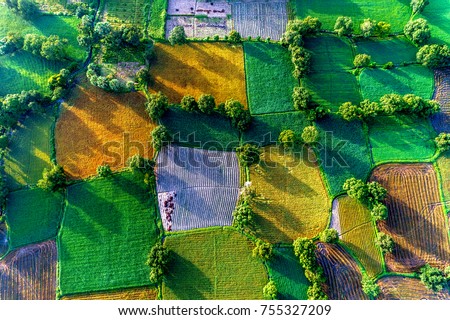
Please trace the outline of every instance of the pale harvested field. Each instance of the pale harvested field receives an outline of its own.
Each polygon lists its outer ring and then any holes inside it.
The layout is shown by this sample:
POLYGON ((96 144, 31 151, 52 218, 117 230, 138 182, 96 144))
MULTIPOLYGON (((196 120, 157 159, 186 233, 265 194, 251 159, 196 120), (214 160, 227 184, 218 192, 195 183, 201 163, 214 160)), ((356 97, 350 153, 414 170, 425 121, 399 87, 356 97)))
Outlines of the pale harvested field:
POLYGON ((388 277, 383 277, 377 282, 381 289, 381 293, 378 297, 379 300, 446 300, 450 300, 450 293, 448 288, 443 290, 440 292, 434 292, 428 289, 418 279, 400 276, 390 276, 388 277))
POLYGON ((138 288, 118 290, 113 291, 97 292, 75 295, 64 296, 62 300, 157 300, 157 290, 153 288, 144 287, 142 288, 138 288))

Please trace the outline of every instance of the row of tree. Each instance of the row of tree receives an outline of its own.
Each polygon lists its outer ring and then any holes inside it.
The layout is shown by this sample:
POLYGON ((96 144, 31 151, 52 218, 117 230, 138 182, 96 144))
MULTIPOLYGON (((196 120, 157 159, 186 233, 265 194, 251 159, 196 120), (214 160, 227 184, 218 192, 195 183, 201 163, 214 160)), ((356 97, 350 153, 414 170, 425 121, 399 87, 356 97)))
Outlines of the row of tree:
POLYGON ((29 20, 33 19, 39 12, 39 8, 38 6, 34 1, 30 0, 6 0, 5 3, 7 7, 24 18, 24 19, 29 20))

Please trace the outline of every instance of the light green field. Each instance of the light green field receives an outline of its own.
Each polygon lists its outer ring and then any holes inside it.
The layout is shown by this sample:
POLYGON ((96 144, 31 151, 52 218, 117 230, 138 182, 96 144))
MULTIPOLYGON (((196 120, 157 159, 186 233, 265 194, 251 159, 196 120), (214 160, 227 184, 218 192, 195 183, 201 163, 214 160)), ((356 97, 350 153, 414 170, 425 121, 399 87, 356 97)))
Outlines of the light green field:
POLYGON ((252 256, 253 244, 245 237, 232 229, 215 228, 215 229, 185 233, 166 237, 164 244, 173 253, 168 274, 162 286, 162 297, 166 300, 186 300, 229 299, 234 300, 247 299, 251 300, 262 299, 262 289, 268 280, 266 272, 262 263, 252 256))
POLYGON ((444 43, 450 46, 450 30, 449 26, 450 16, 450 6, 447 0, 432 0, 420 16, 427 20, 430 26, 432 38, 430 39, 430 43, 444 43))
POLYGON ((357 54, 367 54, 371 56, 371 61, 375 62, 379 65, 382 65, 388 62, 392 62, 396 65, 400 65, 404 62, 416 62, 416 54, 418 50, 414 45, 403 37, 396 37, 387 39, 380 40, 368 39, 370 40, 361 39, 356 42, 357 50, 357 54))
POLYGON ((44 191, 40 189, 32 189, 13 192, 8 195, 7 206, 7 218, 9 241, 11 249, 26 245, 44 241, 56 237, 61 221, 63 206, 63 196, 59 193, 52 193, 44 191))
POLYGON ((159 232, 157 228, 156 201, 149 193, 146 185, 138 178, 129 172, 124 172, 107 179, 97 179, 72 185, 67 189, 67 204, 58 241, 60 260, 60 288, 63 295, 141 286, 150 284, 149 277, 150 270, 146 263, 148 253, 159 237, 159 232))
MULTIPOLYGON (((437 164, 440 172, 442 184, 441 188, 442 188, 444 196, 445 201, 450 201, 450 150, 439 157, 437 164)), ((447 206, 450 210, 450 202, 447 206)))
POLYGON ((371 143, 373 157, 375 164, 386 162, 407 161, 424 161, 429 159, 435 154, 435 146, 433 140, 436 135, 428 119, 414 118, 406 116, 397 116, 395 117, 380 117, 374 120, 369 127, 370 145, 371 143))
POLYGON ((50 137, 53 124, 55 120, 53 116, 38 114, 32 114, 17 128, 13 135, 9 145, 9 151, 5 158, 5 171, 9 190, 16 190, 26 185, 35 185, 40 178, 41 180, 43 169, 51 167, 51 144, 50 137))
POLYGON ((148 26, 148 30, 149 36, 156 38, 163 39, 165 38, 165 29, 166 17, 168 2, 167 0, 153 0, 150 9, 150 17, 148 26))
POLYGON ((283 300, 307 300, 307 291, 309 283, 304 274, 304 271, 301 266, 298 258, 293 254, 293 249, 289 247, 290 248, 275 248, 273 257, 269 260, 268 265, 269 276, 276 284, 278 292, 278 299, 283 300))
POLYGON ((409 94, 414 94, 426 99, 431 99, 434 91, 434 76, 432 71, 425 66, 412 66, 397 68, 389 70, 379 69, 365 69, 360 76, 361 93, 364 99, 368 99, 372 101, 378 101, 384 94, 394 93, 402 95, 409 94))
POLYGON ((290 111, 294 111, 292 97, 293 88, 299 84, 292 75, 293 67, 290 54, 288 50, 279 45, 274 44, 245 42, 244 45, 246 76, 247 90, 249 107, 253 115, 266 113, 270 113, 290 111))
POLYGON ((337 0, 291 0, 296 16, 301 19, 307 16, 318 17, 323 24, 323 29, 333 30, 336 19, 340 16, 348 16, 352 18, 355 26, 356 32, 359 32, 359 26, 365 18, 370 18, 379 21, 385 21, 391 24, 393 32, 402 32, 404 26, 408 21, 411 14, 411 10, 409 6, 410 1, 396 0, 377 0, 373 1, 359 0, 347 0, 343 1, 337 0))

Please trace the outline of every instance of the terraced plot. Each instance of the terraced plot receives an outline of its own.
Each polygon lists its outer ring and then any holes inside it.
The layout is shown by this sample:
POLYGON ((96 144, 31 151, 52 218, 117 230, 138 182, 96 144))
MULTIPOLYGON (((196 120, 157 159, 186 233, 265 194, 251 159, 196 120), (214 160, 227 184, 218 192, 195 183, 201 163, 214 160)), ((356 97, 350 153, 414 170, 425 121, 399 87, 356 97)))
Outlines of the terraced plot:
POLYGON ((5 171, 9 190, 16 190, 28 185, 35 185, 42 176, 44 168, 51 169, 51 154, 52 150, 51 143, 51 137, 55 119, 53 116, 44 114, 31 114, 19 126, 13 134, 9 146, 9 151, 5 158, 5 171))
POLYGON ((317 165, 315 155, 312 150, 304 148, 293 153, 287 151, 286 154, 281 148, 274 146, 264 147, 260 165, 250 167, 250 179, 258 195, 254 202, 255 220, 257 227, 257 236, 272 243, 290 243, 298 237, 313 237, 326 228, 329 214, 328 201, 328 196, 317 165))
POLYGON ((157 300, 157 290, 153 288, 145 287, 141 287, 143 288, 123 289, 125 290, 109 291, 72 295, 63 297, 63 300, 157 300))
POLYGON ((157 225, 156 200, 149 193, 148 186, 138 177, 129 172, 124 172, 107 179, 95 179, 70 186, 67 191, 67 205, 61 231, 58 240, 60 283, 61 295, 130 288, 150 285, 149 274, 150 270, 146 262, 148 253, 159 237, 159 231, 157 225))
POLYGON ((365 300, 367 297, 362 290, 361 285, 361 280, 362 276, 357 265, 351 256, 341 247, 339 245, 323 243, 318 243, 317 246, 316 255, 318 262, 324 270, 324 273, 327 279, 327 294, 330 300, 365 300))
POLYGON ((27 246, 9 253, 4 259, 0 261, 0 300, 53 300, 56 298, 57 272, 57 260, 58 258, 56 245, 54 241, 48 241, 43 243, 27 246))
POLYGON ((164 245, 172 251, 173 260, 169 267, 169 271, 162 286, 162 298, 168 300, 176 299, 181 300, 213 299, 217 300, 224 299, 255 299, 262 299, 262 290, 268 280, 266 272, 262 263, 252 256, 253 244, 244 236, 232 229, 223 229, 219 228, 214 230, 193 232, 165 237, 164 245))
POLYGON ((415 271, 428 262, 433 266, 442 266, 447 265, 450 257, 450 246, 448 236, 448 231, 442 206, 440 204, 439 188, 435 171, 431 164, 411 164, 407 165, 393 164, 378 167, 373 172, 371 180, 378 181, 388 190, 388 196, 386 202, 389 214, 386 222, 379 222, 378 226, 381 231, 391 235, 396 245, 392 254, 386 255, 386 264, 389 270, 399 272, 410 272, 415 271))
POLYGON ((441 106, 441 111, 432 117, 432 123, 434 128, 438 133, 450 131, 450 69, 439 69, 435 71, 435 90, 433 98, 439 102, 441 106))
POLYGON ((377 282, 381 289, 381 293, 378 297, 379 300, 450 300, 450 293, 447 288, 440 292, 434 292, 428 289, 421 283, 419 279, 400 276, 390 276, 388 277, 383 277, 377 282))
POLYGON ((173 146, 164 148, 159 154, 157 160, 157 187, 160 211, 164 227, 167 231, 176 231, 217 226, 232 225, 232 214, 238 199, 240 183, 240 172, 237 158, 234 153, 228 152, 211 151, 173 146))
POLYGON ((361 39, 356 42, 357 54, 367 54, 371 56, 371 61, 375 62, 379 65, 382 65, 392 61, 396 65, 400 65, 406 62, 416 62, 416 58, 417 48, 409 41, 404 37, 395 37, 391 38, 378 40, 368 39, 370 40, 361 39))

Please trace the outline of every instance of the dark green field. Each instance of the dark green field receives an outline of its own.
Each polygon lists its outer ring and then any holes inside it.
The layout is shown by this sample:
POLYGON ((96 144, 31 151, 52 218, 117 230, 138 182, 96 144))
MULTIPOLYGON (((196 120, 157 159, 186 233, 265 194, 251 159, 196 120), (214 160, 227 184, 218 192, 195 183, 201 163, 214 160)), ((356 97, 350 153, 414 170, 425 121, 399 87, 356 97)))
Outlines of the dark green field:
POLYGON ((334 72, 348 70, 353 68, 353 53, 351 45, 347 39, 334 36, 319 36, 321 37, 307 38, 305 40, 305 48, 309 50, 312 54, 311 69, 312 73, 321 73, 325 74, 329 72, 334 72))
POLYGON ((7 221, 10 247, 13 249, 19 247, 55 238, 58 232, 61 222, 63 206, 63 196, 58 193, 50 193, 37 188, 30 190, 24 190, 10 193, 8 197, 7 206, 7 221))
POLYGON ((141 182, 141 178, 135 176, 129 172, 124 172, 107 179, 95 179, 70 186, 67 191, 67 205, 58 242, 60 258, 60 288, 63 295, 103 290, 134 287, 149 285, 149 268, 145 263, 150 249, 157 240, 159 233, 156 223, 156 200, 150 195, 146 185, 141 182))
POLYGON ((249 107, 253 115, 259 114, 280 112, 293 111, 293 105, 292 96, 293 88, 299 84, 292 75, 293 67, 289 51, 279 45, 274 44, 245 42, 244 45, 246 77, 249 107))
POLYGON ((450 6, 447 0, 432 0, 420 16, 427 20, 430 26, 431 32, 432 37, 430 41, 432 43, 444 43, 450 46, 450 30, 449 26, 450 14, 450 6))
POLYGON ((165 37, 165 26, 167 6, 168 0, 153 0, 150 9, 150 15, 148 27, 148 34, 152 37, 161 39, 165 37))
POLYGON ((403 37, 395 37, 397 38, 392 38, 380 40, 375 40, 371 39, 369 40, 361 39, 356 42, 358 54, 367 54, 371 56, 371 61, 375 62, 379 65, 382 65, 388 62, 392 62, 396 65, 400 65, 404 62, 416 62, 416 54, 418 50, 414 45, 403 37), (390 54, 386 54, 387 51, 390 54))

